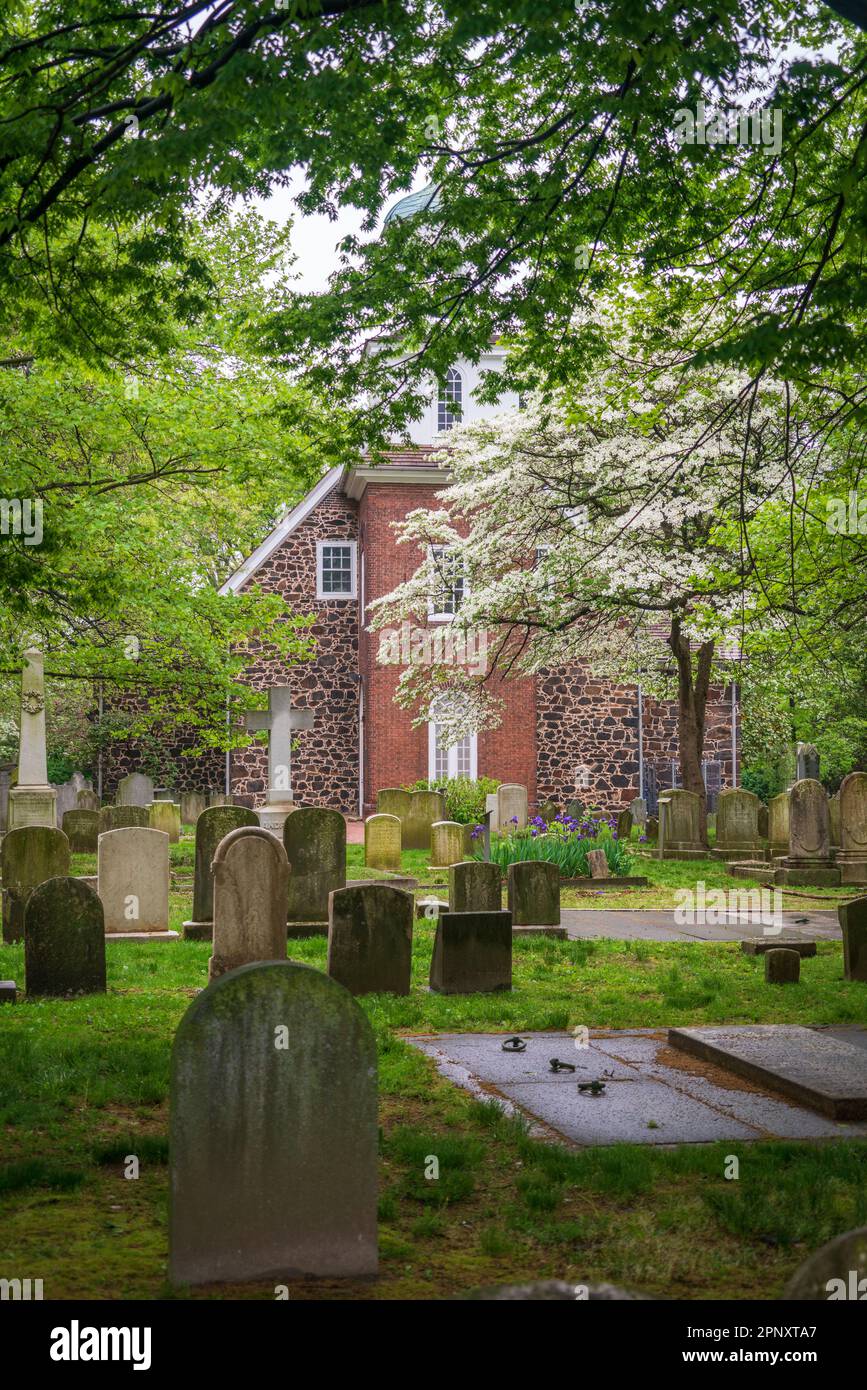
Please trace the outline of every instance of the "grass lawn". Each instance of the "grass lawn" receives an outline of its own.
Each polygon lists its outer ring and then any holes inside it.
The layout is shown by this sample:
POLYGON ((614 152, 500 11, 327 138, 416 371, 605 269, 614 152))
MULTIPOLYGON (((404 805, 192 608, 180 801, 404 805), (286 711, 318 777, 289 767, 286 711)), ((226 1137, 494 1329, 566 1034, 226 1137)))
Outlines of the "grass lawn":
MULTIPOLYGON (((659 1147, 621 1146, 577 1152, 531 1140, 521 1125, 445 1081, 400 1033, 668 1026, 704 1022, 846 1022, 867 1020, 867 985, 843 982, 840 944, 820 944, 818 958, 805 962, 800 985, 770 990, 763 982, 762 965, 731 944, 526 940, 515 945, 514 990, 508 995, 442 998, 425 992, 434 929, 426 920, 416 924, 413 991, 406 999, 375 995, 361 1001, 378 1036, 382 1134, 380 1219, 381 1277, 373 1284, 302 1281, 291 1286, 292 1298, 444 1297, 488 1283, 548 1277, 612 1281, 649 1292, 690 1299, 775 1297, 804 1255, 835 1233, 867 1221, 866 1142, 659 1147), (724 1159, 733 1152, 742 1159, 739 1182, 724 1179, 724 1159), (424 1179, 424 1160, 433 1153, 441 1160, 438 1182, 424 1179)), ((205 984, 209 944, 180 941, 168 944, 111 943, 108 947, 108 994, 76 1000, 23 1002, 0 1012, 0 1274, 20 1270, 44 1279, 46 1298, 147 1298, 173 1296, 166 1288, 167 1099, 171 1037, 192 996, 205 984), (142 1163, 138 1181, 123 1178, 123 1158, 134 1152, 142 1163)), ((195 1297, 271 1298, 274 1286, 249 1285, 197 1291, 195 1297)), ((23 981, 23 947, 0 948, 0 976, 23 981)), ((325 940, 291 942, 290 955, 324 968, 325 940)), ((171 924, 178 928, 191 909, 190 891, 176 883, 171 896, 171 924)), ((176 879, 190 877, 192 844, 171 847, 176 879)), ((349 875, 367 876, 355 846, 349 848, 349 875)), ((425 869, 424 856, 407 853, 406 870, 425 869)), ((92 872, 92 860, 76 855, 75 872, 92 872)))

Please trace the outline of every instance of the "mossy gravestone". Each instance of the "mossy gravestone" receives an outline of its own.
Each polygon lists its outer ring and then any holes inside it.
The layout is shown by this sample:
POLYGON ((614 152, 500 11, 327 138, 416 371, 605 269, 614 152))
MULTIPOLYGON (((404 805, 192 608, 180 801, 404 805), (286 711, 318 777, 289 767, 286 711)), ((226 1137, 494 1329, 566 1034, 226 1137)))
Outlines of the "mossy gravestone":
POLYGON ((70 851, 74 853, 96 853, 99 830, 99 812, 89 810, 79 809, 67 811, 64 815, 62 828, 69 841, 70 851))
POLYGON ((148 808, 150 828, 161 831, 169 835, 170 843, 178 843, 180 839, 181 821, 180 806, 168 800, 159 800, 152 803, 148 808))
POLYGON ((70 874, 70 846, 66 835, 60 830, 42 826, 26 826, 9 831, 3 838, 0 848, 0 864, 2 868, 3 900, 3 940, 8 944, 20 941, 24 934, 24 912, 28 896, 38 885, 49 879, 70 874))
POLYGON ((400 872, 401 865, 401 823, 398 817, 383 813, 371 816, 365 820, 364 841, 365 863, 366 867, 400 872))
POLYGON ((330 894, 346 886, 346 823, 340 811, 318 808, 300 808, 287 816, 283 829, 283 841, 290 868, 288 896, 288 936, 299 937, 328 932, 330 894))
POLYGON ((327 974, 355 995, 381 992, 402 995, 408 994, 410 989, 413 919, 413 894, 384 884, 345 888, 331 893, 328 939, 327 974))
POLYGON ((217 846, 231 831, 246 826, 258 827, 258 818, 253 811, 245 808, 217 804, 202 812, 198 817, 195 830, 195 863, 192 919, 183 923, 184 938, 211 940, 213 933, 213 878, 212 863, 217 846))
POLYGON ((477 912, 496 912, 502 909, 502 880, 499 865, 485 862, 467 861, 449 866, 449 906, 454 913, 477 912))
POLYGON ((430 867, 446 868, 465 859, 465 826, 461 823, 449 821, 440 821, 431 825, 431 840, 430 867))
POLYGON ((843 937, 844 965, 844 979, 867 983, 867 895, 838 907, 838 915, 843 937))
POLYGON ((508 871, 508 906, 514 926, 535 925, 560 925, 560 875, 558 866, 549 862, 528 860, 510 864, 508 871))
POLYGON ((106 992, 105 943, 103 909, 98 895, 81 880, 69 877, 54 877, 31 891, 26 904, 24 937, 26 991, 28 996, 71 996, 106 992))
POLYGON ((213 954, 209 961, 209 979, 246 964, 261 961, 285 960, 287 939, 286 911, 289 871, 285 848, 273 833, 261 827, 241 827, 229 833, 219 844, 214 856, 214 915, 213 954))
POLYGON ((768 950, 764 955, 765 967, 765 979, 767 983, 781 984, 798 983, 800 976, 800 952, 785 948, 774 948, 768 950))
POLYGON ((769 848, 772 855, 784 855, 788 853, 789 847, 789 792, 783 792, 771 798, 768 804, 768 832, 769 848))
POLYGON ((511 989, 512 975, 512 921, 510 912, 500 910, 491 912, 444 913, 439 916, 430 970, 430 989, 443 994, 492 992, 511 989))
POLYGON ((376 809, 377 813, 395 815, 402 821, 410 815, 412 804, 412 794, 407 790, 399 788, 382 788, 377 792, 376 809))
POLYGON ((662 849, 664 858, 683 858, 705 857, 700 837, 700 824, 701 802, 699 795, 684 789, 671 789, 659 798, 659 805, 666 804, 665 840, 662 849))
POLYGON ((355 1278, 376 1273, 377 1131, 376 1047, 372 1029, 362 1009, 345 989, 312 967, 286 961, 244 966, 218 978, 193 1001, 177 1028, 172 1057, 170 1140, 170 1280, 175 1285, 261 1280, 276 1281, 306 1276, 355 1278))
POLYGON ((752 858, 763 853, 759 835, 759 799, 755 794, 742 788, 728 788, 719 793, 717 807, 716 834, 716 852, 718 857, 738 857, 752 858))
POLYGON ((435 822, 444 820, 446 815, 444 794, 440 791, 417 790, 410 793, 410 805, 406 814, 400 813, 402 832, 402 844, 404 849, 419 849, 431 851, 431 827, 435 822))
POLYGON ((99 833, 104 834, 116 830, 134 828, 145 829, 150 828, 149 808, 131 805, 118 805, 111 807, 103 807, 99 813, 99 833))
POLYGON ((845 884, 867 884, 867 773, 856 772, 848 775, 842 782, 839 793, 840 832, 838 842, 841 847, 836 857, 836 863, 841 871, 841 881, 845 884))

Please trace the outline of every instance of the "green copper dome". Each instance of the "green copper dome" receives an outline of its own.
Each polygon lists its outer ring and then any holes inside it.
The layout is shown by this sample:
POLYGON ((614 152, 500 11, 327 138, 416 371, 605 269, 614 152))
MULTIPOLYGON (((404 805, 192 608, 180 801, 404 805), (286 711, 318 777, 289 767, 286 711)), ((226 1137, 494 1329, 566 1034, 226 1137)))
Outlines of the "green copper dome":
POLYGON ((408 218, 414 216, 418 212, 427 210, 438 211, 442 205, 439 186, 431 184, 420 190, 409 194, 400 199, 390 208, 385 217, 383 225, 387 226, 394 218, 408 218))

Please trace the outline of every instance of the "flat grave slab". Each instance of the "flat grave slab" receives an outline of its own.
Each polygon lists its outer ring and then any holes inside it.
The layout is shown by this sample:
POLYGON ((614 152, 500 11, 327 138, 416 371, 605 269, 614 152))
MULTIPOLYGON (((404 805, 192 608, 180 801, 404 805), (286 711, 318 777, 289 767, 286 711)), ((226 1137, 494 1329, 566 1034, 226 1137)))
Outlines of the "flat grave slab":
POLYGON ((441 1073, 479 1098, 493 1100, 509 1111, 529 1116, 534 1134, 583 1146, 622 1142, 664 1144, 779 1138, 867 1137, 867 1123, 855 1124, 818 1114, 724 1068, 671 1048, 665 1030, 626 1030, 591 1034, 588 1047, 577 1048, 572 1033, 521 1033, 526 1046, 523 1052, 503 1052, 502 1045, 509 1034, 444 1034, 404 1039, 434 1059, 441 1073), (578 1082, 604 1081, 605 1091, 597 1096, 578 1092, 578 1082), (576 1071, 550 1071, 550 1058, 574 1065, 576 1071))
POLYGON ((108 933, 104 936, 106 942, 168 942, 180 940, 180 933, 174 930, 167 931, 139 932, 122 932, 108 933))
POLYGON ((857 1121, 867 1120, 867 1066, 863 1049, 816 1030, 798 1026, 776 1025, 749 1025, 711 1028, 677 1028, 668 1030, 672 1046, 769 1088, 836 1120, 857 1121))
POLYGON ((777 943, 780 935, 793 940, 843 940, 836 911, 789 911, 781 913, 783 929, 777 936, 767 935, 761 922, 749 922, 746 914, 733 911, 727 914, 724 921, 708 924, 675 922, 675 909, 584 909, 562 908, 561 921, 570 939, 595 938, 659 941, 741 941, 747 939, 777 943))

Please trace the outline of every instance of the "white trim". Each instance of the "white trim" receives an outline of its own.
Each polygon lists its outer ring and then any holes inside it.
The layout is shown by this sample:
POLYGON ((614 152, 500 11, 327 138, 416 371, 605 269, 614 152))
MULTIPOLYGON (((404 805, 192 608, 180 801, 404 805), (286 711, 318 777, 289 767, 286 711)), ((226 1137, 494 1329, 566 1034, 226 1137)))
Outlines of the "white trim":
POLYGON ((224 583, 219 590, 219 594, 238 593, 243 586, 270 557, 290 534, 309 516, 312 511, 333 489, 340 479, 343 471, 343 465, 335 465, 293 510, 285 515, 270 534, 224 583))
MULTIPOLYGON (((453 622, 457 614, 457 609, 453 612, 435 612, 432 599, 428 597, 428 618, 430 622, 445 623, 453 622)), ((436 552, 447 553, 454 548, 447 545, 437 544, 429 546, 430 555, 433 560, 436 552)), ((465 569, 461 575, 462 580, 461 597, 460 602, 463 602, 469 592, 469 584, 465 569)), ((460 608, 460 603, 456 607, 460 608)))
POLYGON ((360 500, 368 483, 391 485, 421 485, 445 488, 451 480, 451 473, 447 469, 434 466, 410 466, 388 465, 386 466, 361 466, 352 469, 348 476, 345 488, 346 495, 355 500, 360 500))
POLYGON ((350 601, 357 599, 357 541, 340 537, 326 538, 316 540, 316 599, 322 601, 350 601), (322 554, 324 546, 348 548, 351 553, 351 591, 343 593, 324 592, 322 586, 322 554))
MULTIPOLYGON (((436 761, 436 723, 434 719, 428 722, 428 780, 432 781, 437 778, 436 761)), ((470 769, 468 775, 473 781, 478 779, 478 738, 476 733, 472 733, 468 736, 470 741, 470 769)), ((459 775, 456 769, 447 768, 446 776, 451 777, 459 775)), ((450 756, 457 745, 453 745, 448 751, 450 756)), ((451 756, 448 761, 452 761, 451 756)))

